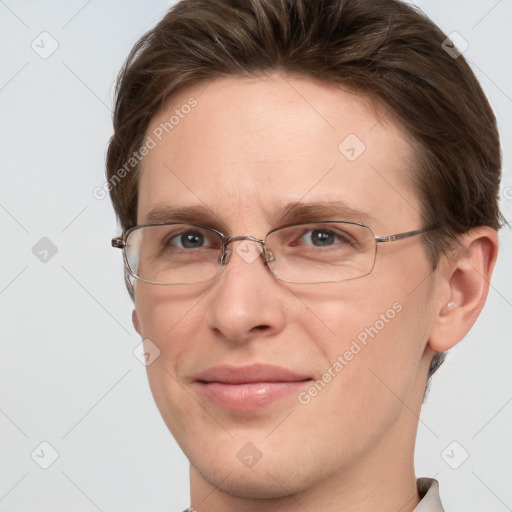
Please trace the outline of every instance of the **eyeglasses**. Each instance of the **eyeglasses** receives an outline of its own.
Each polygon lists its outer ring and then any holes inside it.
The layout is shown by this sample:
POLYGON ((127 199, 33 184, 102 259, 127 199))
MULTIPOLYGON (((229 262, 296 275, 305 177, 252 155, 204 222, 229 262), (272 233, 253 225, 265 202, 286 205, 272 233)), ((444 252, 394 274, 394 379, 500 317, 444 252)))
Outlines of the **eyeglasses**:
POLYGON ((232 253, 229 245, 236 241, 243 242, 236 247, 236 252, 249 263, 261 257, 265 265, 276 278, 285 282, 306 284, 323 283, 336 283, 366 276, 372 272, 376 261, 377 244, 391 242, 415 236, 438 228, 432 227, 381 237, 376 236, 370 227, 360 223, 328 220, 291 224, 271 230, 263 240, 248 236, 227 237, 223 233, 205 225, 177 223, 172 222, 136 226, 126 231, 123 237, 112 238, 112 247, 123 249, 124 261, 130 275, 146 283, 165 285, 202 283, 213 279, 229 261, 232 253))

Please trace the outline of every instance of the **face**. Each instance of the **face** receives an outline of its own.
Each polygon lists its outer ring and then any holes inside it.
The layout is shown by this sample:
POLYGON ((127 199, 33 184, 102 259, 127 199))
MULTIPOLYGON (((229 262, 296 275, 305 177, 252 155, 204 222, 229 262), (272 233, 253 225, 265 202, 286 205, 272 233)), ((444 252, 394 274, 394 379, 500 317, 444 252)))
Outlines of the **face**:
MULTIPOLYGON (((139 334, 159 347, 160 356, 147 368, 151 389, 164 421, 191 462, 192 488, 217 489, 214 499, 225 494, 248 498, 271 498, 308 491, 312 497, 316 488, 374 474, 381 480, 384 469, 410 467, 418 412, 425 387, 426 374, 432 353, 427 348, 433 299, 438 295, 436 282, 419 236, 379 245, 374 270, 365 277, 339 283, 297 284, 279 281, 267 269, 261 257, 246 259, 238 249, 243 242, 233 241, 231 258, 218 276, 209 283, 165 286, 136 281, 134 322, 139 334)), ((419 198, 411 179, 411 156, 406 137, 389 115, 381 119, 362 96, 305 78, 272 76, 267 78, 224 78, 189 88, 172 98, 152 121, 147 133, 151 134, 179 110, 179 120, 145 157, 140 174, 138 224, 159 221, 185 221, 210 225, 228 236, 249 235, 262 240, 271 229, 294 222, 316 220, 348 220, 368 224, 378 237, 422 228, 419 198), (183 108, 192 98, 198 103, 192 108, 183 108), (297 204, 317 207, 297 208, 297 204)))

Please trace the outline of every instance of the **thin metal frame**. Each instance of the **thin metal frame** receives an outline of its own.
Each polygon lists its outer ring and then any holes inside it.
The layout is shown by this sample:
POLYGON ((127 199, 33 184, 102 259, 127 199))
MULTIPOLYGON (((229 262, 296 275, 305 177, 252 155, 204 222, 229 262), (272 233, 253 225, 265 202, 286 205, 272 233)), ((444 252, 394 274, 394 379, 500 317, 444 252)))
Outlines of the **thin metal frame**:
POLYGON ((217 276, 221 268, 227 264, 232 253, 228 249, 229 244, 235 241, 249 240, 260 244, 263 250, 262 253, 265 265, 272 275, 277 279, 286 282, 300 284, 310 284, 337 283, 360 278, 368 275, 372 272, 375 265, 378 244, 397 241, 412 237, 427 232, 436 230, 441 228, 433 226, 421 229, 404 232, 382 237, 376 236, 373 230, 368 226, 362 223, 347 221, 327 220, 329 221, 306 221, 289 224, 275 228, 270 231, 266 234, 264 239, 259 239, 252 236, 240 236, 228 237, 221 232, 209 226, 201 224, 184 222, 165 222, 159 223, 138 225, 131 228, 124 232, 122 236, 113 238, 111 242, 112 247, 122 249, 125 266, 131 276, 137 279, 150 284, 166 285, 183 284, 197 284, 210 281, 217 276), (292 281, 283 279, 276 275, 271 269, 268 264, 273 258, 271 252, 266 246, 266 241, 269 235, 287 228, 303 225, 309 225, 312 224, 347 224, 360 226, 368 230, 372 235, 375 241, 375 252, 371 269, 366 274, 353 278, 344 279, 337 281, 320 281, 314 282, 292 281), (219 258, 219 271, 211 278, 207 280, 190 283, 168 283, 149 281, 137 276, 131 268, 126 255, 126 242, 130 234, 139 229, 149 227, 170 226, 173 225, 187 225, 211 231, 219 235, 222 241, 222 252, 219 258))

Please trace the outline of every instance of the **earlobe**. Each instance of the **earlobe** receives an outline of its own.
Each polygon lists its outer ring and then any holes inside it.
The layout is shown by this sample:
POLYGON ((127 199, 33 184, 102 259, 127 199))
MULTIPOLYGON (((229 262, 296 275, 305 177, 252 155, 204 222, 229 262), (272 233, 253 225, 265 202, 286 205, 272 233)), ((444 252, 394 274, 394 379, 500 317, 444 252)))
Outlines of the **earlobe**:
POLYGON ((141 331, 141 329, 137 313, 135 309, 133 309, 132 314, 132 322, 135 329, 140 336, 142 336, 141 331))
POLYGON ((446 271, 444 279, 446 279, 450 293, 449 300, 440 305, 438 314, 435 319, 429 342, 429 347, 436 352, 443 352, 451 348, 464 338, 477 319, 485 303, 490 285, 490 280, 497 256, 498 244, 497 232, 489 227, 477 227, 465 234, 461 240, 464 246, 451 261, 446 262, 446 271))

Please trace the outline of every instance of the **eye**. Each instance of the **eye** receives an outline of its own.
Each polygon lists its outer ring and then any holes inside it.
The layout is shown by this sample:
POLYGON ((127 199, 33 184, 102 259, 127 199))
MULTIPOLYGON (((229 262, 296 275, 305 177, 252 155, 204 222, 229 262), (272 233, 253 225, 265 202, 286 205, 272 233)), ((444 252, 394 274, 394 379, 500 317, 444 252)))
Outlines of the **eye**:
POLYGON ((299 238, 298 245, 312 245, 316 247, 328 247, 337 244, 352 244, 355 242, 351 236, 340 230, 335 230, 323 228, 318 229, 310 229, 299 238))
POLYGON ((174 236, 170 241, 171 245, 177 246, 181 248, 189 249, 193 249, 203 247, 204 242, 205 238, 204 234, 198 231, 187 231, 187 232, 174 236))
POLYGON ((165 232, 161 238, 161 248, 168 250, 184 250, 217 249, 220 245, 220 240, 218 240, 214 233, 207 230, 188 226, 173 226, 165 232))
POLYGON ((308 241, 310 240, 313 245, 318 246, 328 246, 334 244, 337 239, 332 231, 320 230, 309 231, 308 234, 303 236, 308 241))

